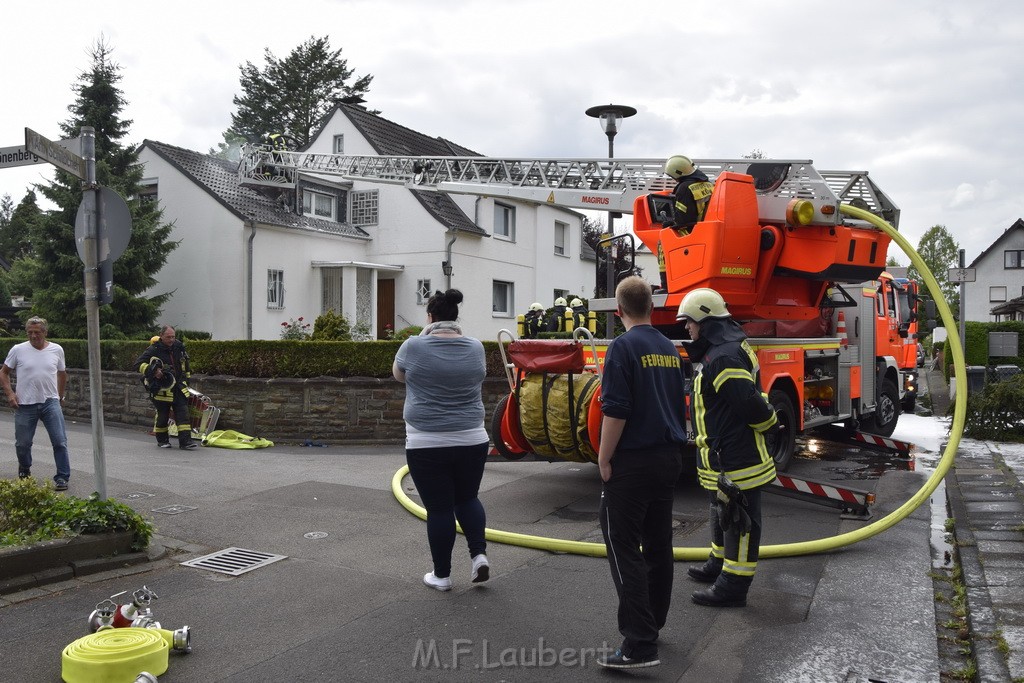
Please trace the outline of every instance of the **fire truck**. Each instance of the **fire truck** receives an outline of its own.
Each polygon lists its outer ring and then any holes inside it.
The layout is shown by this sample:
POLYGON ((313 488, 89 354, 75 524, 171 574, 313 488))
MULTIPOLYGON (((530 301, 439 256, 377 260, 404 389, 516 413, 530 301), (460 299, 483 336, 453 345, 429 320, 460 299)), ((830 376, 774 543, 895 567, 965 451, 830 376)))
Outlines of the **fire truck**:
MULTIPOLYGON (((715 184, 704 220, 684 235, 665 225, 671 212, 673 180, 663 173, 663 159, 514 159, 479 157, 354 156, 311 153, 247 146, 239 164, 240 183, 257 188, 295 188, 301 174, 339 176, 346 179, 399 184, 413 189, 507 198, 571 208, 633 213, 632 233, 622 238, 637 239, 656 253, 660 242, 666 259, 667 291, 655 294, 652 323, 672 339, 685 339, 685 331, 676 320, 677 307, 687 291, 708 286, 722 293, 734 318, 745 322, 750 344, 758 354, 763 385, 785 428, 768 443, 778 468, 784 471, 793 455, 796 434, 831 424, 891 436, 910 389, 903 367, 905 348, 915 348, 909 326, 910 299, 905 286, 884 274, 890 237, 870 223, 844 215, 844 205, 866 210, 897 227, 900 210, 864 171, 821 171, 810 160, 702 159, 693 161, 715 184)), ((491 434, 498 451, 512 459, 545 446, 524 437, 514 390, 496 409, 491 434)), ((593 392, 580 413, 592 419, 570 420, 580 433, 570 440, 578 446, 564 458, 596 461, 599 410, 593 392)), ((609 340, 593 340, 589 368, 598 366, 609 340)), ((614 299, 591 299, 591 311, 615 311, 614 299)), ((676 343, 686 361, 685 341, 676 343)))

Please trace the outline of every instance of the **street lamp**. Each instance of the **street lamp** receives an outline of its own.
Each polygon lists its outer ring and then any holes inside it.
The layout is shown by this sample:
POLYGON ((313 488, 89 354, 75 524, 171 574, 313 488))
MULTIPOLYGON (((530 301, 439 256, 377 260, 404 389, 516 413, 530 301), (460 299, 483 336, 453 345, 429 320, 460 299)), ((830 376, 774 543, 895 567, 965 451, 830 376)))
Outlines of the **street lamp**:
MULTIPOLYGON (((609 104, 591 107, 586 110, 586 115, 597 118, 604 132, 608 138, 608 158, 614 158, 614 138, 618 131, 623 119, 635 115, 638 111, 631 106, 609 104)), ((614 256, 616 252, 615 243, 611 242, 608 246, 609 250, 606 268, 606 276, 607 298, 613 298, 615 285, 614 264, 614 256)), ((614 332, 614 313, 610 312, 606 314, 606 339, 612 339, 614 332)), ((608 236, 614 235, 614 224, 615 212, 609 211, 608 216, 608 236)))

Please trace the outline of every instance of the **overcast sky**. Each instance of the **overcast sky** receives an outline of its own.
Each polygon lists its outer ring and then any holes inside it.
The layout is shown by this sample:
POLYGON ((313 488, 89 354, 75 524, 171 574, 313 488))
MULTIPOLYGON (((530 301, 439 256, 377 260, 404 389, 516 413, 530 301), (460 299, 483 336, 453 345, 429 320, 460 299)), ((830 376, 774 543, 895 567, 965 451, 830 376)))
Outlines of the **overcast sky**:
MULTIPOLYGON (((930 225, 945 224, 971 261, 1024 213, 1024 3, 1012 1, 860 0, 853 2, 723 0, 713 3, 656 3, 591 0, 442 1, 388 0, 219 1, 162 3, 107 1, 16 0, 4 4, 0 49, 0 147, 23 144, 25 126, 55 140, 73 97, 70 87, 89 64, 89 47, 104 34, 122 71, 131 143, 151 139, 203 152, 214 146, 230 123, 233 96, 239 92, 239 66, 248 61, 262 67, 265 47, 281 59, 308 37, 327 35, 358 76, 373 74, 367 103, 391 120, 432 136, 443 136, 486 155, 498 157, 606 157, 607 142, 596 121, 583 115, 588 106, 609 103, 633 105, 639 114, 625 121, 615 141, 616 157, 663 158, 678 153, 707 158, 738 158, 758 148, 771 158, 810 159, 821 169, 865 170, 902 210, 900 230, 915 247, 930 225)), ((0 170, 0 192, 20 201, 28 184, 49 176, 48 165, 0 170)))

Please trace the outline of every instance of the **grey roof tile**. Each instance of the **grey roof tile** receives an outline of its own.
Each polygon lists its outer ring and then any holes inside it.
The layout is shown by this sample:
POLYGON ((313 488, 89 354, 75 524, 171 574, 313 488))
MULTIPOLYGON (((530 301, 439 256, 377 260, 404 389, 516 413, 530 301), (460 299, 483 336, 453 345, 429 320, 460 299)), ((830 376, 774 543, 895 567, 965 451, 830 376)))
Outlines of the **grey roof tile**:
POLYGON ((354 238, 369 239, 369 234, 356 226, 296 214, 285 210, 272 198, 239 183, 237 163, 209 155, 146 139, 143 144, 195 182, 226 208, 240 218, 265 224, 325 232, 354 238))

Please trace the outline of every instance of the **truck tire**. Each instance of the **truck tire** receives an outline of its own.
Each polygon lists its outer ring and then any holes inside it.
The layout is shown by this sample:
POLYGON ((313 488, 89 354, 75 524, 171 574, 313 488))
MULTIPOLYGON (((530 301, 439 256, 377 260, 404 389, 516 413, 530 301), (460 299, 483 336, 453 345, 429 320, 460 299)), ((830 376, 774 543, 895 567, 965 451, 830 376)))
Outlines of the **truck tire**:
POLYGON ((492 416, 491 425, 491 435, 496 451, 508 460, 518 460, 523 458, 527 454, 524 452, 514 452, 504 441, 502 435, 502 422, 509 400, 509 396, 505 395, 497 405, 492 416))
POLYGON ((786 470, 789 466, 795 450, 795 438, 798 425, 796 414, 792 400, 786 392, 778 389, 770 391, 768 400, 775 409, 780 422, 782 426, 782 430, 774 430, 766 436, 766 446, 775 463, 776 470, 781 472, 786 470))
POLYGON ((885 437, 891 436, 896 427, 900 411, 900 401, 897 386, 890 378, 883 381, 874 413, 863 424, 863 429, 870 433, 885 437))

